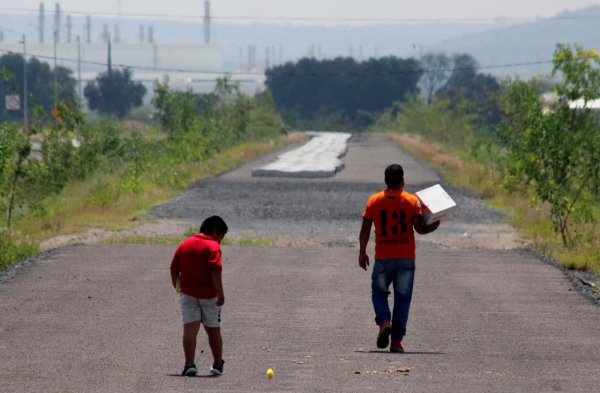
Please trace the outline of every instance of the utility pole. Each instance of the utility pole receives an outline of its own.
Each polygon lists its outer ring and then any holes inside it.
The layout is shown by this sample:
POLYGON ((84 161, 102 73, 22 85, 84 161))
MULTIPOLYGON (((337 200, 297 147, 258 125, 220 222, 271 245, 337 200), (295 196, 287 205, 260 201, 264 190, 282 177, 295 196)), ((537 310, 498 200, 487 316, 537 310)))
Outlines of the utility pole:
POLYGON ((148 43, 153 44, 155 43, 154 36, 154 26, 152 25, 148 25, 147 32, 147 41, 148 43))
POLYGON ((38 24, 39 24, 38 28, 39 36, 39 43, 44 43, 45 22, 45 8, 44 3, 40 3, 39 6, 39 20, 38 24))
POLYGON ((72 35, 72 25, 71 14, 67 15, 67 43, 71 43, 72 35))
POLYGON ((54 98, 54 107, 57 108, 58 106, 58 88, 57 71, 58 73, 57 66, 57 46, 60 39, 61 19, 61 15, 60 2, 55 4, 54 29, 53 35, 54 43, 54 98))
POLYGON ((54 22, 55 34, 55 40, 60 43, 60 39, 61 19, 61 12, 60 3, 56 3, 55 6, 55 18, 54 22))
POLYGON ((210 1, 206 0, 205 0, 204 5, 204 35, 205 45, 210 45, 211 41, 210 32, 211 32, 211 28, 210 24, 211 22, 210 7, 210 1))
POLYGON ((82 103, 83 101, 82 89, 81 72, 81 42, 79 34, 77 37, 77 62, 78 82, 78 94, 81 101, 82 103))
POLYGON ((86 16, 86 23, 85 27, 86 35, 86 43, 89 44, 91 43, 91 26, 92 28, 91 21, 91 16, 87 15, 89 16, 86 16))
POLYGON ((156 70, 158 67, 158 49, 156 44, 154 43, 152 43, 153 47, 153 68, 156 70))
POLYGON ((28 95, 27 72, 27 64, 26 41, 26 36, 24 35, 22 36, 23 40, 22 42, 23 44, 23 61, 24 59, 23 66, 23 115, 24 129, 27 134, 29 130, 28 106, 28 95))
POLYGON ((55 26, 54 33, 54 88, 53 90, 54 108, 58 108, 58 91, 57 70, 57 46, 58 34, 58 30, 55 26))
POLYGON ((107 61, 108 65, 108 74, 110 75, 112 72, 112 57, 111 38, 109 34, 108 36, 108 57, 107 61))

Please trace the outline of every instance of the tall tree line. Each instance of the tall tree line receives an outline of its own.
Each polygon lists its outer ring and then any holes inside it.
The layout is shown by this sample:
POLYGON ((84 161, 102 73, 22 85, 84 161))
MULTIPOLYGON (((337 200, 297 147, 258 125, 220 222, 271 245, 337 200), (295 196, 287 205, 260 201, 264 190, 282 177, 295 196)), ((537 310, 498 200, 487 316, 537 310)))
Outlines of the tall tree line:
POLYGON ((495 77, 479 72, 479 65, 473 57, 467 54, 455 54, 451 56, 433 53, 424 55, 421 59, 388 57, 358 62, 351 58, 338 58, 331 60, 302 59, 297 62, 275 67, 267 71, 266 84, 286 121, 293 127, 307 127, 339 126, 354 129, 363 129, 373 124, 380 114, 392 107, 396 103, 419 97, 430 106, 434 98, 444 98, 457 105, 465 100, 476 104, 471 107, 472 114, 487 125, 499 123, 499 112, 494 95, 501 89, 495 77))
POLYGON ((418 60, 413 58, 405 59, 393 57, 385 57, 362 62, 358 62, 351 58, 338 58, 331 60, 302 59, 295 63, 289 63, 275 67, 267 71, 266 85, 271 91, 278 108, 289 123, 293 126, 297 126, 300 119, 312 119, 316 121, 321 116, 332 116, 358 127, 365 127, 373 121, 368 114, 380 112, 392 105, 392 103, 416 92, 421 73, 418 60))

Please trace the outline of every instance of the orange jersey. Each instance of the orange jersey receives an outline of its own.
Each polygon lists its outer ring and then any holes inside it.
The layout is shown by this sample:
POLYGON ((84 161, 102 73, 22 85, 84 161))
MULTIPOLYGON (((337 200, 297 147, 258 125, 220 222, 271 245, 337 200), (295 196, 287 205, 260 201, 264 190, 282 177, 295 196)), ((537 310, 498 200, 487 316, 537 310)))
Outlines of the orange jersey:
POLYGON ((423 213, 419 199, 414 195, 404 191, 386 190, 372 195, 367 202, 365 209, 362 215, 365 218, 373 221, 375 226, 375 259, 415 259, 415 239, 412 222, 414 216, 423 213))

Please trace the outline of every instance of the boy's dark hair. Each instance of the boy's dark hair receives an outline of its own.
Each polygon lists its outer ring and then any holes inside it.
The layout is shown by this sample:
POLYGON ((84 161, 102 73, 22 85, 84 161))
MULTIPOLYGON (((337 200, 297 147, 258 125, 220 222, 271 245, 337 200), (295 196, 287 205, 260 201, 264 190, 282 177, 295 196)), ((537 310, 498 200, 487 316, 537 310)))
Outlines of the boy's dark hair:
POLYGON ((399 186, 403 182, 404 178, 404 171, 401 165, 397 164, 390 164, 385 170, 385 182, 388 187, 394 187, 399 186))
POLYGON ((205 219, 202 223, 200 227, 200 232, 206 235, 212 236, 215 229, 219 234, 224 235, 228 232, 228 228, 225 222, 221 217, 215 215, 205 219))

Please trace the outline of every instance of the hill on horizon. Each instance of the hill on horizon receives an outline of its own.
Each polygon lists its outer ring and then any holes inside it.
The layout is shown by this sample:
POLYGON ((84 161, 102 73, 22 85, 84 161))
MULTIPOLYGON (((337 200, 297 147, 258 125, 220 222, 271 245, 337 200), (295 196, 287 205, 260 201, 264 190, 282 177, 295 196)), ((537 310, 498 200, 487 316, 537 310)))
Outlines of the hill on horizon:
POLYGON ((486 66, 540 62, 545 63, 510 67, 491 68, 484 71, 500 77, 518 76, 522 79, 527 79, 540 74, 549 75, 552 69, 551 61, 557 44, 561 43, 574 45, 579 44, 588 49, 592 48, 600 49, 600 6, 592 6, 577 11, 560 13, 556 18, 547 19, 489 30, 442 41, 436 47, 432 48, 434 52, 468 53, 478 60, 481 66, 486 66))

